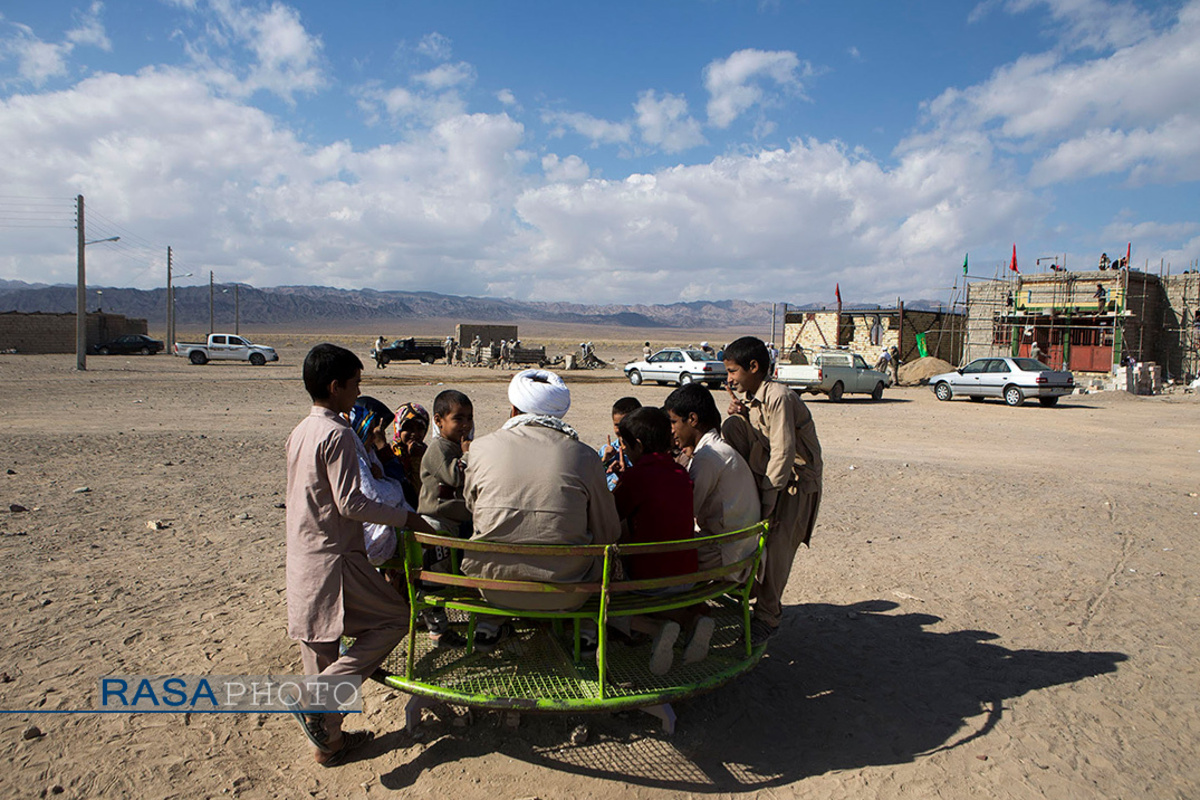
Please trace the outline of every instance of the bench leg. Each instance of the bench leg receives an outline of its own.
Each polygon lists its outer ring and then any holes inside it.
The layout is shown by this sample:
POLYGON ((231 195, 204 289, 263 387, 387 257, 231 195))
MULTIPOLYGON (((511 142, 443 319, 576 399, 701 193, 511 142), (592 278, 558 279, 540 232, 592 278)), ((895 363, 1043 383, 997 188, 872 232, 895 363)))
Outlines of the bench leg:
POLYGON ((641 706, 640 710, 657 718, 662 721, 662 731, 668 735, 673 735, 675 731, 676 721, 677 717, 672 707, 669 703, 655 705, 642 707, 641 706))
POLYGON ((437 702, 432 698, 416 695, 411 695, 409 700, 405 707, 405 713, 406 729, 410 736, 417 738, 417 729, 421 721, 421 710, 432 706, 437 702))

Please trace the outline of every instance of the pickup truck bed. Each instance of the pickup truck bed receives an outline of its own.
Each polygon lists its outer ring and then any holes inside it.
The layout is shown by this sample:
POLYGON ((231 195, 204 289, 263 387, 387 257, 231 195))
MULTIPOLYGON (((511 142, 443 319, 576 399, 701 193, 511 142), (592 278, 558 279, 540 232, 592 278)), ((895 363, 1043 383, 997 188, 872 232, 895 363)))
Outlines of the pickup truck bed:
POLYGON ((793 364, 779 363, 776 368, 775 379, 802 393, 826 394, 831 401, 839 402, 845 394, 859 393, 870 394, 874 400, 882 399, 883 389, 890 384, 889 377, 884 373, 871 369, 860 355, 842 351, 821 351, 816 354, 811 364, 793 364))

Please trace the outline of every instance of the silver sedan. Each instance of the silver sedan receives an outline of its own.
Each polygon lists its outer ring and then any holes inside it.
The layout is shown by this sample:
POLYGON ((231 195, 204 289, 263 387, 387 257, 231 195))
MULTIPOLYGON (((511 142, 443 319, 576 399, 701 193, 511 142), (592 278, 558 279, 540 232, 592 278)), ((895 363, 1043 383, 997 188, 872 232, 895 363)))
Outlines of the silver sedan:
POLYGON ((957 395, 965 395, 976 401, 988 397, 1002 398, 1009 406, 1020 406, 1028 397, 1036 397, 1041 405, 1047 407, 1054 406, 1062 395, 1070 394, 1075 388, 1072 372, 1055 370, 1040 362, 1031 358, 987 357, 975 360, 957 370, 932 377, 928 383, 939 400, 946 401, 957 395))

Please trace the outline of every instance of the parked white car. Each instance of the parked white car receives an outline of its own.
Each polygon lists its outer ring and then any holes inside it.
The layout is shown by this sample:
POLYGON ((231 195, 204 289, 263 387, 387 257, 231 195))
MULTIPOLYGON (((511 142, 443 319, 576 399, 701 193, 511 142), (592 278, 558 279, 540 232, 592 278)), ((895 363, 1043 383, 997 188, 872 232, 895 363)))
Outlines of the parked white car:
POLYGON ((632 385, 639 385, 646 381, 653 381, 659 384, 674 383, 684 385, 694 382, 703 382, 714 388, 719 388, 727 378, 727 372, 723 363, 714 356, 697 349, 683 348, 664 348, 643 361, 629 363, 624 368, 625 373, 632 385))
POLYGON ((965 395, 976 401, 989 397, 1003 398, 1009 406, 1020 406, 1028 397, 1036 397, 1042 406, 1054 406, 1062 395, 1070 394, 1075 388, 1072 372, 1055 370, 1032 358, 986 357, 977 359, 954 371, 937 375, 930 379, 929 384, 939 400, 946 401, 957 395, 965 395))

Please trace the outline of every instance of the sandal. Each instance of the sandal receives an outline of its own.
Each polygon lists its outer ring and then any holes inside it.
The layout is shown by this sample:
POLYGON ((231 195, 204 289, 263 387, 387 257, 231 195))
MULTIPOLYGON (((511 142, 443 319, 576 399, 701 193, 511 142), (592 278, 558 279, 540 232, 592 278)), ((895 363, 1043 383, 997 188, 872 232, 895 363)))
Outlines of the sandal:
POLYGON ((286 698, 285 703, 289 712, 298 723, 311 743, 322 753, 328 753, 333 752, 327 747, 328 735, 324 727, 323 715, 302 713, 298 699, 286 698))
POLYGON ((347 758, 352 751, 373 740, 374 734, 369 731, 351 731, 342 733, 342 746, 333 752, 324 751, 316 755, 316 762, 324 767, 330 768, 338 766, 346 762, 347 758))

